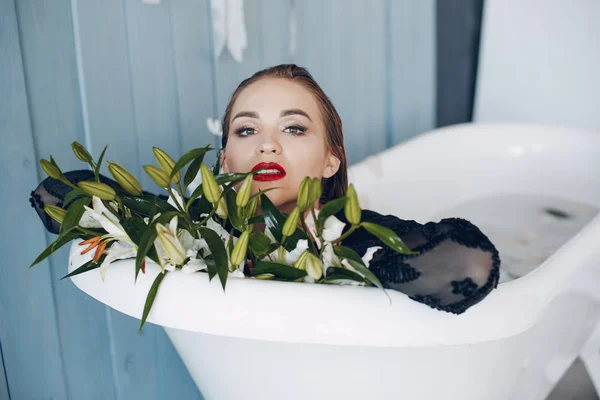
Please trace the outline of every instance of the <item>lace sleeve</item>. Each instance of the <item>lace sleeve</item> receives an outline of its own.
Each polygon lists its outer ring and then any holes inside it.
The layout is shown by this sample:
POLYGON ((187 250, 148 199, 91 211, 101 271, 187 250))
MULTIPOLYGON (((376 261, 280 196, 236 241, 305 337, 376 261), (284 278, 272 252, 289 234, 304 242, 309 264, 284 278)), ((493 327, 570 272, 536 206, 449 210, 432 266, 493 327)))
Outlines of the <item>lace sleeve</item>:
MULTIPOLYGON (((67 194, 72 188, 66 184, 58 180, 48 177, 41 182, 35 190, 30 193, 30 203, 37 213, 48 231, 55 234, 59 234, 60 223, 52 219, 44 210, 44 205, 52 205, 64 208, 68 208, 69 204, 63 204, 63 200, 67 194)), ((93 171, 87 170, 76 170, 63 173, 65 177, 72 183, 76 185, 78 182, 87 180, 91 181, 95 180, 93 171)), ((100 174, 100 181, 110 186, 118 191, 122 190, 117 182, 100 174)), ((157 197, 165 199, 169 196, 159 195, 157 197)), ((142 193, 151 195, 153 194, 145 191, 142 193)))
POLYGON ((384 248, 374 253, 370 268, 386 288, 397 290, 409 295, 412 299, 426 304, 437 309, 459 314, 483 299, 498 284, 500 262, 498 251, 486 236, 474 225, 468 221, 458 218, 443 219, 438 223, 430 222, 423 225, 413 221, 406 221, 390 215, 382 216, 365 210, 371 221, 391 228, 398 234, 405 244, 419 254, 413 255, 403 255, 395 252, 362 229, 358 230, 345 241, 345 245, 350 246, 362 256, 368 247, 379 246, 384 248))

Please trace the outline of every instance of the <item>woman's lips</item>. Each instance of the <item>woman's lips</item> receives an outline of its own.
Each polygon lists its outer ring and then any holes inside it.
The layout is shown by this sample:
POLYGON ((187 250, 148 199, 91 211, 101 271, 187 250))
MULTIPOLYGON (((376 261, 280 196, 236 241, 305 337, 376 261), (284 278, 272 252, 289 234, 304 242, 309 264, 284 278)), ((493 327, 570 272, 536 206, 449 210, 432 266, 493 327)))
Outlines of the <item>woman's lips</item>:
POLYGON ((265 170, 275 170, 278 172, 266 172, 268 173, 261 172, 254 175, 253 180, 262 182, 265 181, 272 181, 281 179, 285 177, 286 173, 283 167, 276 163, 270 162, 263 162, 256 165, 252 168, 252 172, 258 169, 265 170))

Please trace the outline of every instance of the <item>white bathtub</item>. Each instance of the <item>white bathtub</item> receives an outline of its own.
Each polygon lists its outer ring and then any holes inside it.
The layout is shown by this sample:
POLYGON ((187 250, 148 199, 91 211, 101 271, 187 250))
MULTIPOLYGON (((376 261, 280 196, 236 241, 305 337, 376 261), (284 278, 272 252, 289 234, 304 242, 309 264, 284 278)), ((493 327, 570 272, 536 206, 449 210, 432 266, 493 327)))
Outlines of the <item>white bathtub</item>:
MULTIPOLYGON (((576 357, 582 353, 588 369, 596 363, 595 380, 600 374, 600 329, 593 334, 600 321, 600 216, 596 217, 540 266, 523 277, 500 285, 485 299, 459 316, 430 309, 398 292, 388 291, 392 302, 378 289, 289 283, 230 278, 225 295, 217 278, 210 284, 205 274, 172 273, 164 280, 148 320, 164 327, 205 399, 544 399, 576 357)), ((352 179, 370 209, 424 222, 457 205, 475 199, 504 194, 541 195, 600 207, 600 134, 539 126, 466 124, 433 131, 387 151, 352 168, 352 179)), ((123 260, 111 266, 103 283, 95 271, 74 277, 73 282, 87 294, 128 315, 140 318, 149 288, 159 269, 150 263, 134 287, 133 260, 123 260)), ((74 250, 68 270, 72 270, 88 259, 74 250)))

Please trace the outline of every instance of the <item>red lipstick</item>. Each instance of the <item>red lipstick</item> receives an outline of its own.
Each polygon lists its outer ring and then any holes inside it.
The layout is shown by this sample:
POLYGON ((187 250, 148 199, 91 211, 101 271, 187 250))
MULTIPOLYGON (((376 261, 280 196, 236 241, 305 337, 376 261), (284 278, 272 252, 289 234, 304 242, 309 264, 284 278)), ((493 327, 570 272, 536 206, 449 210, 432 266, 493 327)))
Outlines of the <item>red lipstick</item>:
POLYGON ((270 162, 261 162, 253 167, 252 172, 259 169, 263 170, 254 175, 253 180, 258 181, 272 181, 281 179, 287 175, 283 167, 276 163, 270 162))

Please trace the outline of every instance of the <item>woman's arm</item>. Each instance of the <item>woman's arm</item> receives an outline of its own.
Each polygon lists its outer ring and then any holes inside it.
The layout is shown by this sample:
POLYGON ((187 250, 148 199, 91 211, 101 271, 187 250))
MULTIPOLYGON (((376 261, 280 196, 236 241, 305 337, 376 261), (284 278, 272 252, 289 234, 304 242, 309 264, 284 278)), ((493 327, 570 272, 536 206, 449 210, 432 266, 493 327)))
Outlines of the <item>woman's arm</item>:
POLYGON ((361 255, 370 247, 377 246, 384 247, 373 255, 370 268, 381 281, 384 287, 400 291, 408 295, 413 299, 437 309, 459 314, 483 299, 498 284, 500 262, 498 251, 486 236, 474 225, 468 221, 458 218, 443 219, 438 223, 430 222, 423 225, 413 221, 406 221, 390 215, 384 216, 364 209, 362 219, 385 226, 395 231, 407 246, 418 255, 402 255, 392 250, 361 228, 345 240, 344 245, 351 247, 361 255))

